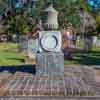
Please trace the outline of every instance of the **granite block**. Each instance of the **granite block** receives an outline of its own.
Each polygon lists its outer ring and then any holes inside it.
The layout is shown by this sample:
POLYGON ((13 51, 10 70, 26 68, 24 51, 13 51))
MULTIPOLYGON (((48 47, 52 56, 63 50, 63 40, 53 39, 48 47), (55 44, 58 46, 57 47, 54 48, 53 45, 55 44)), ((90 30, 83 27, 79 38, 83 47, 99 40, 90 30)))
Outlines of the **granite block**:
POLYGON ((52 76, 53 75, 63 75, 64 73, 64 56, 62 52, 49 52, 45 53, 39 53, 35 56, 37 56, 36 59, 37 64, 36 67, 36 74, 41 76, 41 75, 45 76, 46 75, 52 76))

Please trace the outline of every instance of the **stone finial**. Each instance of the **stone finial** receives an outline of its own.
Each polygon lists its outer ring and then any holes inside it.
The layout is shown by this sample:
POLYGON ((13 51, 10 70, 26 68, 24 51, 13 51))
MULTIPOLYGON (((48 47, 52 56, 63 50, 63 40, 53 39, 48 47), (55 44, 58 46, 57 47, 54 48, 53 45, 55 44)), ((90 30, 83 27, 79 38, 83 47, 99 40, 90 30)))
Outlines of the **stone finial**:
POLYGON ((42 25, 45 31, 46 30, 57 30, 58 28, 58 12, 54 9, 52 4, 50 4, 43 10, 41 19, 42 21, 42 25))

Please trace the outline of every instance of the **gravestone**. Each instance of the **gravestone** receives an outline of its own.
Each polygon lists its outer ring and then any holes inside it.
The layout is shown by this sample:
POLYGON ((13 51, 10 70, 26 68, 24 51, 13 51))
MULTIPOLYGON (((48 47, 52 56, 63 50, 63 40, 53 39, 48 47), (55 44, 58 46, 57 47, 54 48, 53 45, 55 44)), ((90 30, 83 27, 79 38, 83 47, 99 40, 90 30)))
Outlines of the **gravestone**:
POLYGON ((25 36, 21 36, 19 40, 19 48, 21 52, 23 52, 27 53, 28 43, 28 41, 26 37, 25 36))
POLYGON ((36 64, 36 55, 38 47, 38 39, 28 39, 27 42, 27 52, 26 52, 28 57, 27 57, 25 62, 27 63, 25 64, 36 64))
POLYGON ((99 47, 100 47, 100 38, 98 38, 97 41, 96 46, 99 47))
POLYGON ((38 45, 38 39, 32 40, 34 39, 28 39, 28 46, 27 50, 28 56, 30 59, 35 59, 36 53, 37 53, 38 45))
POLYGON ((93 36, 93 44, 96 45, 97 41, 98 37, 97 39, 97 36, 93 36))

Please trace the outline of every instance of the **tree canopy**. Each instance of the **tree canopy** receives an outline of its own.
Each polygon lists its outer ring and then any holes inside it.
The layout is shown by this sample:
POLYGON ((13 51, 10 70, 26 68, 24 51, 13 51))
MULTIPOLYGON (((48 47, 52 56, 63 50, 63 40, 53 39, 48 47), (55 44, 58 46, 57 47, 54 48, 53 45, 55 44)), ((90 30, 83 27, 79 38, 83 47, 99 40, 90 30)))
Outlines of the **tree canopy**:
MULTIPOLYGON (((75 26, 73 27, 77 27, 78 28, 80 23, 78 22, 80 22, 79 19, 80 21, 79 17, 80 19, 79 15, 79 11, 80 5, 81 5, 79 0, 52 0, 51 2, 53 3, 54 7, 59 13, 59 18, 58 16, 60 27, 61 29, 66 23, 70 22, 75 26)), ((34 8, 31 4, 27 4, 27 6, 24 6, 24 7, 20 9, 21 8, 17 9, 18 12, 18 10, 22 12, 25 11, 29 14, 27 15, 30 16, 34 19, 39 19, 41 15, 41 13, 44 8, 47 4, 49 0, 36 0, 38 1, 34 3, 35 7, 34 8)), ((20 32, 23 28, 23 30, 26 28, 25 32, 26 31, 29 29, 25 21, 31 20, 30 19, 28 16, 27 20, 25 19, 24 21, 23 17, 19 19, 18 23, 19 22, 21 24, 16 23, 17 21, 13 21, 15 20, 13 19, 17 20, 17 16, 18 16, 16 13, 16 15, 16 19, 14 15, 13 17, 15 18, 12 18, 11 16, 10 20, 8 20, 7 24, 11 25, 10 26, 14 26, 18 27, 18 25, 21 26, 20 29, 18 29, 20 32), (14 24, 19 24, 17 25, 14 24), (23 22, 23 26, 22 24, 23 22)), ((7 2, 7 0, 1 0, 0 3, 0 5, 2 5, 6 4, 7 2)), ((13 31, 16 30, 14 27, 12 28, 14 28, 13 31)), ((9 27, 9 29, 13 29, 10 27, 9 27)), ((3 6, 0 6, 1 8, 3 6)))
MULTIPOLYGON (((59 18, 58 16, 60 27, 62 28, 64 25, 65 24, 69 22, 71 22, 74 26, 75 27, 79 27, 79 19, 80 21, 79 13, 79 9, 81 5, 80 0, 51 0, 52 4, 53 2, 54 7, 59 13, 59 18)), ((36 5, 37 7, 33 13, 37 14, 38 16, 40 14, 42 9, 48 4, 46 3, 50 0, 38 0, 37 4, 36 5)))
MULTIPOLYGON (((96 15, 95 13, 88 10, 89 9, 85 1, 86 0, 36 0, 36 3, 35 1, 33 5, 30 1, 30 3, 18 9, 16 9, 16 14, 15 16, 11 16, 10 20, 7 21, 8 27, 9 25, 8 29, 15 31, 20 31, 21 33, 25 33, 31 30, 31 28, 34 23, 34 21, 30 21, 30 20, 34 20, 38 19, 39 21, 41 14, 42 10, 45 8, 49 1, 51 1, 53 3, 54 7, 59 13, 58 18, 60 26, 60 28, 63 28, 65 24, 70 23, 68 22, 72 23, 72 24, 75 28, 76 29, 78 30, 80 27, 80 14, 79 16, 80 7, 83 7, 86 12, 91 12, 94 17, 95 14, 95 18, 97 22, 98 26, 100 26, 100 17, 97 13, 96 15), (22 15, 23 12, 27 12, 28 17, 27 15, 25 19, 25 16, 20 16, 18 15, 22 15), (15 25, 15 29, 14 27, 15 25)), ((7 8, 8 6, 7 2, 9 1, 7 0, 0 0, 0 11, 3 8, 7 8)))

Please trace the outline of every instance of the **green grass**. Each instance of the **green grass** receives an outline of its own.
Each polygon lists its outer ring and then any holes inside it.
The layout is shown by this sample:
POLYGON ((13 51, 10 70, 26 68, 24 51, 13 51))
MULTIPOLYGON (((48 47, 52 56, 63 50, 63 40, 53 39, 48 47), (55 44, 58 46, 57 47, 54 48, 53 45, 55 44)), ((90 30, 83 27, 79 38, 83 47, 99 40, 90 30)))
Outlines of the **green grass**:
POLYGON ((100 47, 96 47, 94 46, 92 51, 88 53, 89 52, 83 52, 79 50, 78 52, 74 54, 71 60, 67 60, 66 58, 65 62, 66 66, 68 64, 76 64, 89 65, 100 65, 100 47))
MULTIPOLYGON (((16 43, 0 43, 0 66, 15 65, 19 65, 24 64, 23 60, 27 57, 26 56, 24 53, 18 52, 18 48, 16 47, 18 47, 16 43)), ((74 53, 73 58, 70 60, 65 60, 65 64, 67 65, 68 63, 69 65, 72 64, 70 65, 75 64, 92 65, 100 65, 100 50, 99 46, 98 48, 94 46, 93 51, 89 53, 85 53, 79 50, 78 51, 77 53, 74 53)))
POLYGON ((26 55, 23 53, 18 52, 17 45, 16 43, 0 43, 0 66, 13 65, 17 65, 24 64, 23 60, 25 59, 26 55))

